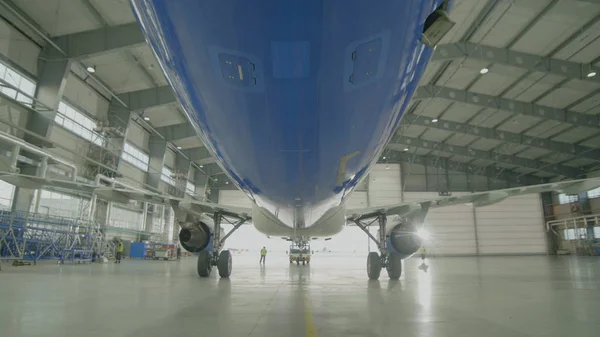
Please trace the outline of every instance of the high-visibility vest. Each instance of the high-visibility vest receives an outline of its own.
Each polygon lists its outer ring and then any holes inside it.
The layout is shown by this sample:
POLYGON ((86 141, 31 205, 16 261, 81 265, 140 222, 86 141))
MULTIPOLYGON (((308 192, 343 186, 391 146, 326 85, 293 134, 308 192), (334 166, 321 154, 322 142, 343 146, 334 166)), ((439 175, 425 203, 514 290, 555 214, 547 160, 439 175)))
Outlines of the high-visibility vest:
POLYGON ((261 256, 266 256, 267 252, 267 250, 263 248, 261 251, 261 256))

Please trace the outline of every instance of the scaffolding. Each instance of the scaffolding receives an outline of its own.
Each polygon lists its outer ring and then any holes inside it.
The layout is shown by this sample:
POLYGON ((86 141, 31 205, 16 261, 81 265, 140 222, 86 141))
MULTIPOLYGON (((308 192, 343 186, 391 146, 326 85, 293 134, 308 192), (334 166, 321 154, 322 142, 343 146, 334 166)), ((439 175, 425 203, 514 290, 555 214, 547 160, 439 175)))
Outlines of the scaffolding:
POLYGON ((558 244, 559 252, 569 254, 590 256, 591 255, 600 255, 600 237, 595 232, 600 226, 600 214, 594 214, 590 215, 585 215, 550 221, 546 222, 546 230, 553 234, 558 244))
POLYGON ((104 238, 100 230, 99 224, 83 221, 79 219, 44 215, 37 213, 17 211, 0 211, 0 260, 29 261, 36 263, 41 260, 57 260, 61 262, 69 261, 74 262, 82 262, 91 261, 94 255, 102 255, 104 246, 104 238))

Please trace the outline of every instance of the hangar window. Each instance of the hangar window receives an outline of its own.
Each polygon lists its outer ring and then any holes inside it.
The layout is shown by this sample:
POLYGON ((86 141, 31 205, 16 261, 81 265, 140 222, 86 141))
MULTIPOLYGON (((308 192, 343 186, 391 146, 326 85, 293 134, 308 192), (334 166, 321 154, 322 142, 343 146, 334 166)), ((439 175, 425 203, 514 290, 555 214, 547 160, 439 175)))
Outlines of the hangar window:
POLYGON ((194 195, 196 192, 196 185, 189 181, 187 181, 186 186, 186 193, 190 195, 194 195))
POLYGON ((0 61, 0 82, 5 83, 17 88, 22 92, 19 92, 11 88, 4 86, 0 87, 0 92, 28 106, 31 106, 33 101, 28 97, 33 97, 35 93, 36 85, 32 80, 20 74, 14 69, 4 62, 0 61))
POLYGON ((110 221, 110 225, 113 227, 132 230, 143 230, 145 225, 143 222, 143 217, 141 212, 131 210, 119 207, 113 207, 111 213, 110 221))
POLYGON ((576 229, 568 229, 564 230, 564 234, 563 235, 565 240, 573 240, 586 239, 587 237, 587 232, 585 228, 578 228, 576 229))
POLYGON ((163 167, 162 169, 161 180, 172 186, 175 186, 175 180, 173 176, 173 172, 168 167, 164 166, 163 167))
MULTIPOLYGON (((37 197, 40 198, 38 213, 44 214, 52 216, 57 216, 73 218, 79 217, 83 209, 89 203, 79 197, 46 190, 41 190, 37 197)), ((35 203, 32 203, 30 211, 34 211, 35 203)))
POLYGON ((10 209, 14 195, 15 186, 6 182, 2 180, 0 180, 0 209, 10 209))
POLYGON ((587 192, 587 194, 588 198, 600 198, 600 187, 595 189, 594 189, 587 192))
POLYGON ((143 171, 148 172, 149 166, 149 156, 129 143, 125 142, 122 155, 122 159, 143 171))
POLYGON ((558 195, 558 198, 559 204, 567 204, 571 203, 579 201, 578 200, 578 195, 570 195, 562 193, 558 195))
POLYGON ((78 110, 69 105, 64 102, 59 102, 58 112, 55 118, 55 122, 59 125, 79 136, 97 145, 102 146, 103 144, 103 137, 94 131, 97 126, 97 124, 91 119, 78 110))

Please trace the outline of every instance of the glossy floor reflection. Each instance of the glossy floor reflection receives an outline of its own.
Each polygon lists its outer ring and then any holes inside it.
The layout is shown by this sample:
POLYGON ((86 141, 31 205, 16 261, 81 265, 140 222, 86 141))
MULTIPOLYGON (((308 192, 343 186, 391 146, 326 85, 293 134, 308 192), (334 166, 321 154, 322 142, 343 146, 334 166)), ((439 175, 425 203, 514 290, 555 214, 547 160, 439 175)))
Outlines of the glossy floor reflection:
POLYGON ((141 261, 126 260, 120 265, 42 265, 26 267, 11 267, 4 263, 0 278, 0 333, 2 337, 25 336, 250 336, 486 336, 596 336, 600 328, 600 258, 499 257, 478 258, 446 258, 429 261, 429 272, 419 271, 417 258, 405 261, 405 274, 399 282, 389 281, 384 272, 380 281, 367 281, 364 256, 317 253, 311 266, 288 265, 285 254, 270 253, 265 267, 258 266, 258 254, 234 255, 234 273, 230 280, 223 280, 214 275, 207 279, 196 277, 194 257, 178 262, 141 261))

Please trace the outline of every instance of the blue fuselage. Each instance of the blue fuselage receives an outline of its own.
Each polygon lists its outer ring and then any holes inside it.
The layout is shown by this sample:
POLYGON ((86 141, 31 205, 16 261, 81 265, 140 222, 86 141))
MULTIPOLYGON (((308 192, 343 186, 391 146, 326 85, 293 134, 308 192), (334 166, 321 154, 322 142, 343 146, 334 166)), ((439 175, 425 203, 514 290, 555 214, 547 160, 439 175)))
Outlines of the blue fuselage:
POLYGON ((423 73, 433 50, 420 42, 425 20, 443 0, 278 0, 132 0, 134 11, 147 38, 189 119, 219 164, 236 184, 260 207, 268 211, 289 226, 310 227, 330 210, 342 204, 375 162, 396 128, 423 73))

